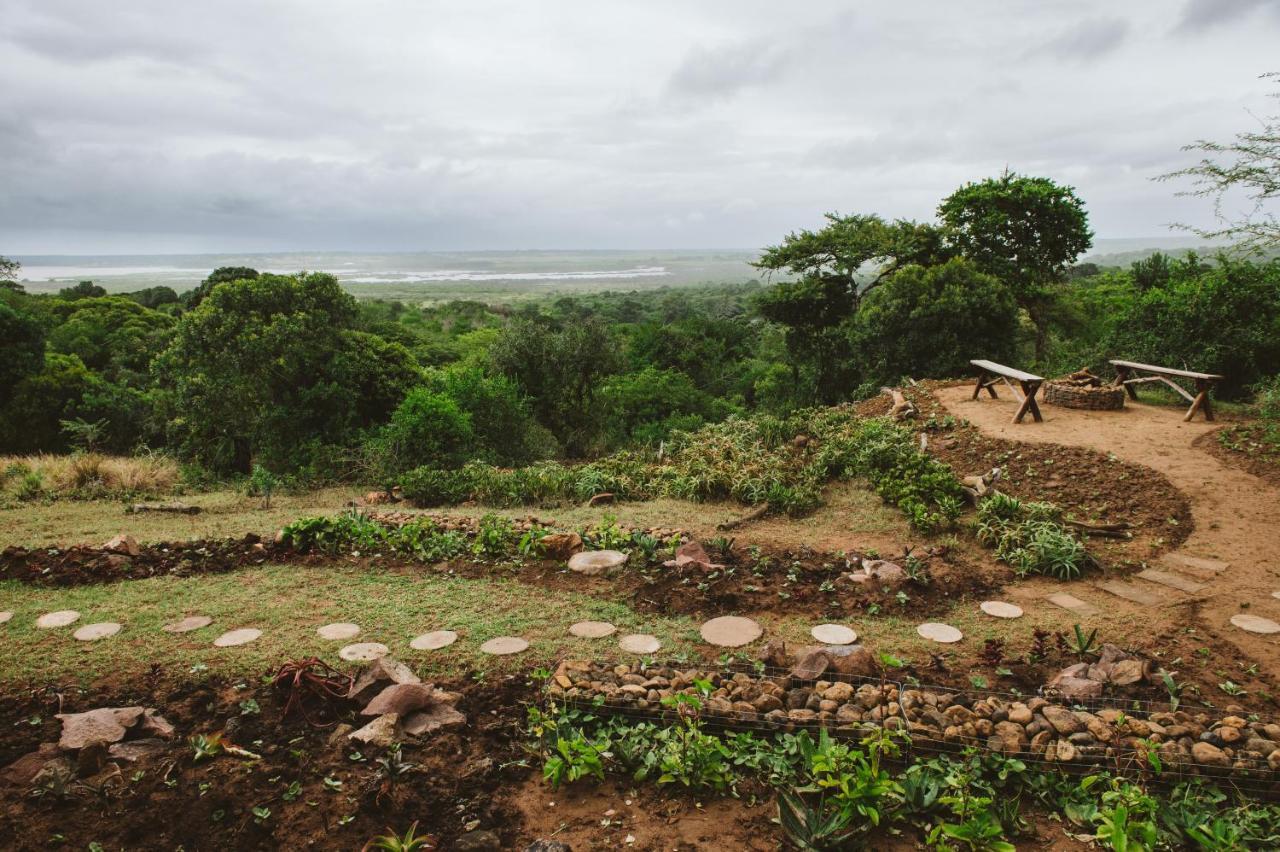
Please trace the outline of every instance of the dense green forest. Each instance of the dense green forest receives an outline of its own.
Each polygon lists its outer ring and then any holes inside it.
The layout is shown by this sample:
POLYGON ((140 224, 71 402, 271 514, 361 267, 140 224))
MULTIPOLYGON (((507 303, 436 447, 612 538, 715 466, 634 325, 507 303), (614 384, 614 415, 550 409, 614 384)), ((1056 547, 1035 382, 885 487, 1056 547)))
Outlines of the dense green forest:
POLYGON ((1047 179, 1006 174, 961 188, 941 202, 936 224, 831 214, 819 230, 794 232, 760 254, 763 282, 553 297, 518 305, 457 301, 427 306, 352 297, 328 274, 275 275, 244 268, 215 269, 197 289, 181 294, 162 287, 114 296, 88 281, 49 296, 23 293, 8 263, 0 300, 0 452, 14 454, 84 449, 126 454, 160 450, 216 477, 246 473, 254 467, 308 481, 351 480, 391 484, 416 468, 452 469, 471 461, 513 467, 544 459, 587 459, 634 445, 656 445, 676 432, 754 412, 782 415, 804 407, 865 397, 904 379, 963 376, 972 357, 988 357, 1051 376, 1119 357, 1222 373, 1221 396, 1243 400, 1280 370, 1280 261, 1222 254, 1214 257, 1154 255, 1123 269, 1076 265, 1092 240, 1083 203, 1072 190, 1047 179))

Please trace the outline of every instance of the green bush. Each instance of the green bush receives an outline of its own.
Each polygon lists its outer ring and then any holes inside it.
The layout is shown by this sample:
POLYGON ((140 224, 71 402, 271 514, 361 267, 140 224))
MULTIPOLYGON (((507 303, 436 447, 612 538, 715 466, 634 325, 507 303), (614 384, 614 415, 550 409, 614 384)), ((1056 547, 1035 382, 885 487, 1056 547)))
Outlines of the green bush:
POLYGON ((1062 513, 1055 505, 1041 502, 1025 502, 1004 494, 996 494, 986 498, 979 506, 976 530, 979 542, 995 548, 997 557, 1013 567, 1017 575, 1043 574, 1065 580, 1078 578, 1086 568, 1094 564, 1083 543, 1059 522, 1062 513))
POLYGON ((445 469, 456 468, 464 462, 475 444, 470 415, 462 411, 453 398, 420 386, 410 392, 392 414, 391 419, 367 444, 374 471, 382 478, 390 479, 407 471, 424 466, 445 469))

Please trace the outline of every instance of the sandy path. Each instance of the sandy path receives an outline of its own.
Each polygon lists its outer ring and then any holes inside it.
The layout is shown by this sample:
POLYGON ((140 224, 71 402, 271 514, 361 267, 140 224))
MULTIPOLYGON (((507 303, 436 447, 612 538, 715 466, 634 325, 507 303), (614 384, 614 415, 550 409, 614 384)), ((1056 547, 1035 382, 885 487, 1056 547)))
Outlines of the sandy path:
MULTIPOLYGON (((1230 563, 1201 591, 1189 594, 1130 577, 1126 582, 1160 597, 1160 604, 1140 605, 1107 593, 1095 581, 1088 586, 1064 584, 1063 588, 1100 606, 1107 613, 1142 615, 1144 609, 1155 627, 1165 629, 1165 620, 1175 613, 1232 643, 1274 675, 1280 675, 1280 638, 1246 633, 1229 624, 1231 615, 1244 611, 1280 621, 1280 601, 1270 594, 1280 589, 1280 491, 1255 476, 1227 466, 1192 445, 1195 439, 1219 426, 1199 419, 1185 424, 1178 410, 1129 402, 1121 412, 1078 411, 1040 404, 1045 422, 1010 423, 1017 404, 1005 390, 999 400, 972 400, 970 384, 938 390, 938 398, 955 416, 965 418, 987 434, 1014 440, 1081 446, 1112 453, 1123 460, 1151 467, 1165 474, 1190 500, 1195 530, 1176 553, 1230 563), (1190 601, 1194 606, 1175 606, 1190 601)), ((1166 566, 1153 561, 1152 568, 1168 570, 1166 566)))

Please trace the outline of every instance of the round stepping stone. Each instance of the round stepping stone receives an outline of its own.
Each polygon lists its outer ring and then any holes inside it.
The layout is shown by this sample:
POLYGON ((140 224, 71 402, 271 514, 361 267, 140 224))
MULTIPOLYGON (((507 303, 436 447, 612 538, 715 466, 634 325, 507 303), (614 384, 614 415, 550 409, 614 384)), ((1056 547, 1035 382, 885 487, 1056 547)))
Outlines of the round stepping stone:
POLYGON ((941 643, 952 643, 960 641, 963 637, 961 631, 950 625, 939 623, 927 623, 917 626, 917 633, 924 638, 941 643))
POLYGON ((448 630, 441 630, 427 633, 413 638, 409 643, 411 648, 415 650, 438 650, 453 644, 458 638, 458 633, 448 630))
POLYGON ((57 628, 67 626, 77 621, 80 617, 80 613, 73 610, 64 610, 48 613, 40 616, 36 621, 36 627, 43 629, 57 628))
POLYGON ((369 662, 389 654, 389 649, 385 644, 374 642, 367 642, 348 645, 339 650, 339 656, 344 660, 354 662, 369 662))
POLYGON ((162 631, 173 633, 183 633, 193 631, 210 625, 213 621, 212 617, 200 615, 188 616, 178 621, 167 624, 162 627, 162 631))
POLYGON ((255 628, 242 628, 226 632, 216 639, 213 644, 217 647, 232 647, 247 644, 256 640, 261 636, 262 631, 255 628))
POLYGON ((702 638, 710 644, 722 647, 740 647, 756 640, 762 635, 762 630, 758 623, 749 618, 734 616, 721 616, 710 620, 703 624, 700 631, 702 638))
POLYGON ((826 645, 847 645, 856 642, 857 638, 856 632, 850 628, 843 625, 833 624, 821 624, 812 628, 810 632, 814 639, 826 645))
POLYGON ((625 563, 628 559, 627 554, 613 550, 602 550, 598 551, 583 551, 572 556, 568 562, 569 570, 588 576, 603 575, 625 563))
POLYGON ((616 633, 617 627, 610 623, 599 621, 583 621, 573 625, 568 629, 571 634, 580 638, 595 639, 607 637, 616 633))
POLYGON ((1008 619, 1020 618, 1024 613, 1023 609, 1017 605, 1002 601, 985 601, 980 604, 980 609, 985 613, 993 617, 1008 619))
POLYGON ((1280 625, 1274 621, 1257 615, 1239 613, 1232 616, 1230 620, 1233 625, 1245 631, 1261 634, 1271 634, 1280 633, 1280 625))
POLYGON ((6 623, 12 619, 14 613, 11 611, 0 611, 0 624, 6 623))
POLYGON ((623 651, 636 654, 650 654, 655 653, 661 648, 661 644, 655 636, 646 634, 631 634, 620 637, 619 646, 623 651))
POLYGON ((84 642, 94 641, 112 636, 118 633, 122 628, 121 624, 112 622, 104 622, 85 625, 76 630, 73 635, 76 640, 84 642))
POLYGON ((1271 593, 1271 596, 1274 598, 1280 599, 1280 591, 1276 591, 1271 593))
POLYGON ((360 630, 359 626, 353 623, 333 623, 321 627, 316 630, 317 634, 320 638, 328 640, 344 640, 353 638, 359 634, 360 630))
POLYGON ((480 650, 485 653, 493 655, 509 655, 522 652, 528 648, 528 642, 520 637, 503 636, 491 639, 482 644, 480 650))

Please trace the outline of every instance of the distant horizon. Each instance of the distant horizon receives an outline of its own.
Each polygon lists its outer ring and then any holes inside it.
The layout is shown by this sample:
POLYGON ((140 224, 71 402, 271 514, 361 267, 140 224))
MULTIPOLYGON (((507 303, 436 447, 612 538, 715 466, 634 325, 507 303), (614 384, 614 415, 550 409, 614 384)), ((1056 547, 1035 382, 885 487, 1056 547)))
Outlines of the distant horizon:
MULTIPOLYGON (((499 255, 567 253, 580 254, 640 254, 651 252, 678 254, 692 254, 712 252, 749 253, 762 251, 764 246, 724 246, 709 245, 683 248, 652 246, 633 248, 610 247, 606 248, 571 247, 537 248, 491 248, 479 249, 457 248, 403 249, 358 249, 295 248, 262 250, 96 252, 6 252, 0 249, 0 254, 26 265, 26 260, 61 259, 165 258, 223 257, 269 257, 285 255, 338 255, 361 256, 436 255, 499 255)), ((1162 248, 1158 243, 1171 243, 1216 246, 1225 244, 1195 236, 1169 235, 1164 236, 1098 237, 1084 257, 1098 253, 1099 243, 1152 243, 1133 248, 1162 248)))

